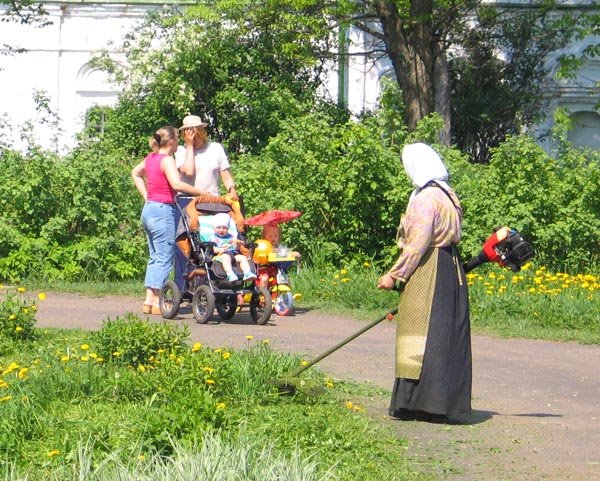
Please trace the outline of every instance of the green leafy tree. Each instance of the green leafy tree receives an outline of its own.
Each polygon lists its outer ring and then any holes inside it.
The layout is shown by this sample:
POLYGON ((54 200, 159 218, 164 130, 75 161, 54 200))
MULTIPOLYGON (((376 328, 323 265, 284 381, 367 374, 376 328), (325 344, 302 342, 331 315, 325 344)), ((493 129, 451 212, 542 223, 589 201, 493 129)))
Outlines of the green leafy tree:
POLYGON ((122 68, 105 57, 97 62, 113 72, 116 80, 123 84, 124 90, 118 107, 107 123, 107 136, 115 143, 141 153, 148 147, 144 138, 161 124, 179 125, 183 116, 189 113, 199 114, 209 120, 213 137, 225 144, 229 152, 257 152, 279 130, 281 122, 317 108, 333 109, 326 104, 318 107, 317 90, 321 84, 324 60, 314 52, 332 49, 327 43, 329 36, 326 16, 312 13, 310 5, 290 0, 283 2, 216 2, 209 7, 201 6, 190 8, 183 14, 174 10, 155 11, 143 25, 126 38, 127 63, 122 68))

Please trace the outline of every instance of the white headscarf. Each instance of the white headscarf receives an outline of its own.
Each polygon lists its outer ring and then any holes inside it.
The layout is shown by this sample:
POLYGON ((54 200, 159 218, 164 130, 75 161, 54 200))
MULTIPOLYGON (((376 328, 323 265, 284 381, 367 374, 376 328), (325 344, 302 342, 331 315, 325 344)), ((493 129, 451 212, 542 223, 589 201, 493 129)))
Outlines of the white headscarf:
POLYGON ((445 190, 451 190, 446 181, 448 178, 448 173, 439 155, 429 145, 422 143, 415 143, 413 144, 408 144, 403 148, 402 155, 402 159, 405 170, 415 189, 411 195, 409 203, 425 184, 433 180, 445 190))

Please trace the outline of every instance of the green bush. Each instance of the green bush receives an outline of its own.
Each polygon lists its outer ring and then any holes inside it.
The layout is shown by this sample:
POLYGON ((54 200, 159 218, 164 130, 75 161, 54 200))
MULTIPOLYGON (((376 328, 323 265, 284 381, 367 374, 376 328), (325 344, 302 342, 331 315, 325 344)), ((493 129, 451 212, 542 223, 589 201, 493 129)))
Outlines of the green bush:
POLYGON ((572 272, 582 272, 598 269, 600 257, 600 244, 596 241, 600 236, 600 154, 572 149, 565 151, 560 159, 554 159, 547 154, 528 136, 519 136, 510 138, 494 151, 490 164, 486 166, 469 166, 470 175, 461 177, 456 187, 461 197, 465 213, 463 250, 473 256, 480 250, 483 240, 488 237, 495 225, 507 225, 520 231, 531 241, 537 253, 536 262, 555 270, 568 270, 572 272))
POLYGON ((157 357, 163 351, 176 355, 186 347, 186 341, 189 337, 189 326, 180 327, 167 322, 159 323, 152 323, 146 320, 142 320, 138 317, 130 313, 124 317, 118 317, 113 320, 108 319, 103 324, 101 330, 94 333, 93 340, 99 354, 106 360, 134 367, 151 363, 151 358, 157 357))
POLYGON ((4 293, 4 299, 0 301, 0 337, 4 337, 8 339, 21 341, 34 339, 35 335, 34 327, 36 322, 35 317, 37 306, 28 296, 24 294, 25 288, 18 288, 14 291, 6 289, 4 293))

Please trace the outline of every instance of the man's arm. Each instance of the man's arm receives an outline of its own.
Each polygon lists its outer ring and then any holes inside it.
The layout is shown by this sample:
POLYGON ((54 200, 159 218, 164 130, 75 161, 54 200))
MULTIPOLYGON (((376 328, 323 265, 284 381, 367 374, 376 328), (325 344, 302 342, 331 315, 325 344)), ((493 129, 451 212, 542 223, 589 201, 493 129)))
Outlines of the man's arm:
POLYGON ((220 171, 221 178, 224 185, 226 189, 228 194, 232 197, 233 200, 239 200, 234 180, 232 175, 229 169, 225 169, 220 171))
POLYGON ((183 136, 185 144, 185 159, 183 163, 179 167, 179 171, 185 176, 190 177, 193 179, 195 175, 194 141, 195 133, 195 129, 185 129, 183 132, 183 136))

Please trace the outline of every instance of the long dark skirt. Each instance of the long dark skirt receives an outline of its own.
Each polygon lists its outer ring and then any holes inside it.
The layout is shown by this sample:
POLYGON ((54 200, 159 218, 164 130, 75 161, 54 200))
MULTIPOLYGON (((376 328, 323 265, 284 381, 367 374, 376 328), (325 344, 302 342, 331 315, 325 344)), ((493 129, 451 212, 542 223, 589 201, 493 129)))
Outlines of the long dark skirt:
POLYGON ((453 417, 470 413, 471 407, 472 363, 467 281, 456 248, 431 248, 407 283, 400 301, 397 352, 397 369, 390 407, 390 415, 396 417, 410 417, 411 413, 419 414, 424 413, 453 417), (413 328, 408 324, 408 338, 419 338, 413 334, 421 328, 425 338, 423 356, 416 356, 420 369, 417 375, 402 376, 408 371, 402 368, 401 362, 403 345, 401 336, 407 337, 407 328, 401 329, 402 323, 415 322, 415 316, 426 322, 424 327, 413 328), (402 319, 402 313, 406 314, 407 319, 402 319))

